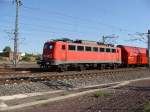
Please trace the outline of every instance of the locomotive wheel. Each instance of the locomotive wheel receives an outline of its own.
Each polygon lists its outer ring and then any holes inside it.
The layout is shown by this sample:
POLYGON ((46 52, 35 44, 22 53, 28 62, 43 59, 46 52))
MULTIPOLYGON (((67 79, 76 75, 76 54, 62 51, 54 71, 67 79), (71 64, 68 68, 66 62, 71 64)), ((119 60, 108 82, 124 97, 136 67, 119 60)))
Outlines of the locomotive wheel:
POLYGON ((40 65, 40 68, 43 68, 43 65, 40 65))
POLYGON ((78 68, 79 72, 80 71, 86 70, 85 69, 84 65, 79 65, 78 68))
POLYGON ((58 72, 63 72, 68 70, 68 66, 64 65, 59 65, 58 68, 58 72))
POLYGON ((115 69, 119 68, 118 67, 117 64, 114 64, 112 68, 115 69))
POLYGON ((102 64, 98 66, 99 71, 100 70, 104 70, 105 68, 105 64, 102 64))
POLYGON ((102 64, 101 66, 101 70, 104 70, 105 68, 105 64, 102 64))

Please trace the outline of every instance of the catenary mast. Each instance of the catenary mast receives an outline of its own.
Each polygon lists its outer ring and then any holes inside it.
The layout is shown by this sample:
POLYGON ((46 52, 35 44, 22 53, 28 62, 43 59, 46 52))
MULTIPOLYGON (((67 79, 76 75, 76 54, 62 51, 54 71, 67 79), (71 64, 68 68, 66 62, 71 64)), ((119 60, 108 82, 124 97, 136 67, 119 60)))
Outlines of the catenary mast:
POLYGON ((15 25, 14 38, 14 56, 13 57, 15 66, 16 68, 17 64, 18 58, 17 59, 18 55, 18 46, 19 36, 18 38, 19 34, 19 9, 21 5, 21 0, 15 0, 16 8, 16 16, 15 25))

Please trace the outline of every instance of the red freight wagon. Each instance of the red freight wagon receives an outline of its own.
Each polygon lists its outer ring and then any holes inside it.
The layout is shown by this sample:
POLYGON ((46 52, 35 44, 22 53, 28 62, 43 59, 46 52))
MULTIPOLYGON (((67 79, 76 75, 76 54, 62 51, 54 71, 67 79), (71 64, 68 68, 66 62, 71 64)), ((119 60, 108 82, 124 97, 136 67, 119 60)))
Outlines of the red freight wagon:
POLYGON ((103 68, 106 66, 116 67, 117 66, 121 64, 121 49, 113 46, 107 45, 100 45, 95 42, 95 44, 86 43, 79 42, 81 43, 75 42, 71 42, 55 41, 51 41, 45 43, 43 51, 43 59, 40 63, 42 67, 49 67, 54 66, 61 69, 65 69, 69 67, 76 67, 80 68, 95 67, 103 68))
POLYGON ((118 47, 122 49, 121 50, 122 64, 125 66, 144 66, 148 65, 148 56, 147 49, 145 48, 134 47, 128 46, 118 45, 118 47))

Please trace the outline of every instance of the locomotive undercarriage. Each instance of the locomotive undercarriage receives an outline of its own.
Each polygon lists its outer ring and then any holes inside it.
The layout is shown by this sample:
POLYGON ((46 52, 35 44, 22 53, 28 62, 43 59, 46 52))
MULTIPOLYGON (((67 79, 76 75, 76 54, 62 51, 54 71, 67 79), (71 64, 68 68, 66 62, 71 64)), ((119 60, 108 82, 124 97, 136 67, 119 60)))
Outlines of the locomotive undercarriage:
POLYGON ((121 64, 119 63, 69 63, 59 64, 57 65, 49 61, 40 61, 42 62, 38 63, 42 69, 47 69, 57 71, 64 72, 62 71, 75 70, 81 71, 84 70, 96 69, 101 70, 110 68, 111 69, 115 69, 121 66, 121 64))

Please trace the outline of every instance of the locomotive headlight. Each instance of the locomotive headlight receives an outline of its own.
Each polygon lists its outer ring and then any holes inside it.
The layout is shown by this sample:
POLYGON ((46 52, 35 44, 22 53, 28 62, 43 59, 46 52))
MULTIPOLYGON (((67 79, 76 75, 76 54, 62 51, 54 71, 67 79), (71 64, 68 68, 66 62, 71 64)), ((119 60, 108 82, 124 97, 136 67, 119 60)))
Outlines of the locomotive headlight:
POLYGON ((49 65, 49 62, 46 62, 46 65, 49 65))

